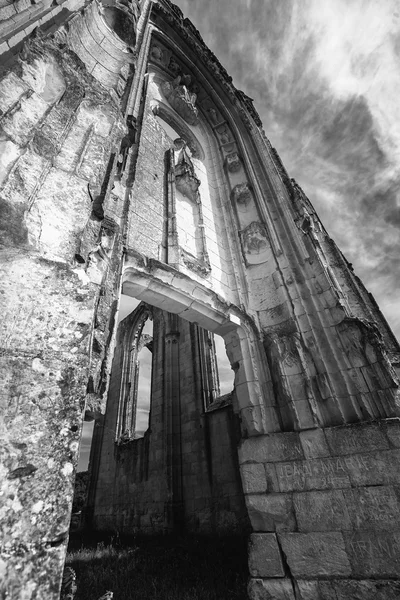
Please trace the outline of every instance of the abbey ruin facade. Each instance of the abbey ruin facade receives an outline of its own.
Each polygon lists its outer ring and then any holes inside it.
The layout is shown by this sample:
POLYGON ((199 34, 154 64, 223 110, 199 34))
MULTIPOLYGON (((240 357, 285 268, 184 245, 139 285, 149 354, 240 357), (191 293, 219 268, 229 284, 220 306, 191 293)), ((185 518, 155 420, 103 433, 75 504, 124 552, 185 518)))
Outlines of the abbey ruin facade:
POLYGON ((191 532, 202 533, 249 532, 249 597, 253 600, 394 600, 400 596, 400 436, 398 378, 400 348, 375 302, 325 230, 305 193, 289 176, 267 138, 251 100, 233 86, 231 78, 204 43, 199 32, 169 0, 40 0, 0 0, 0 137, 2 414, 0 520, 1 524, 0 591, 12 600, 54 600, 59 598, 83 419, 95 421, 86 519, 93 529, 137 533, 191 532), (148 421, 139 436, 140 356, 145 351, 151 354, 151 385, 148 421), (214 336, 222 336, 234 377, 233 390, 221 393, 214 336), (118 320, 121 295, 136 298, 136 308, 124 319, 118 320))

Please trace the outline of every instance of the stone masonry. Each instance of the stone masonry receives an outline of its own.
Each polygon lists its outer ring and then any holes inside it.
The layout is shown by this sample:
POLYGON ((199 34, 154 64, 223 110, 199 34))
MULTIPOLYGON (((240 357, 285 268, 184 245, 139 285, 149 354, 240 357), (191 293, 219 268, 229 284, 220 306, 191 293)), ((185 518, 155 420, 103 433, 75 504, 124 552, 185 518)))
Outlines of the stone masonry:
POLYGON ((87 519, 93 528, 147 533, 177 531, 216 533, 251 530, 249 545, 249 597, 253 600, 394 600, 400 596, 400 461, 399 346, 374 301, 325 230, 305 193, 290 177, 269 142, 250 99, 234 87, 228 74, 204 43, 199 32, 169 0, 56 0, 0 0, 0 175, 2 296, 1 355, 0 595, 17 600, 59 598, 83 419, 96 419, 91 456, 87 519), (136 437, 138 354, 144 343, 152 351, 150 425, 141 440, 136 437), (222 335, 235 378, 231 395, 220 397, 213 334, 222 335), (135 311, 116 326, 121 293, 139 300, 135 311), (153 340, 141 334, 145 319, 153 320, 153 340))

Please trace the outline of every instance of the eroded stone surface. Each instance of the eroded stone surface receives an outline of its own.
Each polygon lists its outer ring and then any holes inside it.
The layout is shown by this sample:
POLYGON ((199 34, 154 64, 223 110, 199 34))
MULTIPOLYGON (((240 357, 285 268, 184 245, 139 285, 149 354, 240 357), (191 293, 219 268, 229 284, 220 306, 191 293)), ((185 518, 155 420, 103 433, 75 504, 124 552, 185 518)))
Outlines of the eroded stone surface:
POLYGON ((277 580, 257 579, 252 579, 249 584, 248 588, 249 598, 251 600, 295 600, 292 581, 288 579, 277 580))
POLYGON ((270 494, 263 495, 248 495, 246 501, 251 523, 254 531, 294 531, 296 527, 291 495, 281 494, 270 494))
POLYGON ((254 577, 268 577, 272 578, 284 576, 284 569, 281 554, 275 534, 252 534, 249 546, 249 566, 250 574, 254 577))
POLYGON ((316 533, 305 534, 297 533, 282 533, 278 535, 281 546, 292 574, 301 578, 314 578, 320 576, 328 576, 332 577, 336 575, 347 576, 351 574, 351 568, 349 560, 345 550, 345 543, 343 537, 340 533, 334 533, 330 532, 316 533))

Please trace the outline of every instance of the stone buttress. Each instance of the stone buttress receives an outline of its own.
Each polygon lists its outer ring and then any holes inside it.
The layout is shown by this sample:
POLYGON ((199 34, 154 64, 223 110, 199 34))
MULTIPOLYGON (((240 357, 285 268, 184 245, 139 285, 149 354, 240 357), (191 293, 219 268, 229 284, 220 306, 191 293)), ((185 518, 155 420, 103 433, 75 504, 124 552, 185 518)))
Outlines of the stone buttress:
POLYGON ((288 175, 264 133, 250 99, 240 91, 181 11, 167 0, 33 2, 0 3, 0 169, 2 305, 1 341, 2 401, 1 523, 0 590, 14 599, 58 598, 67 541, 74 482, 83 418, 97 420, 90 464, 88 512, 93 527, 148 532, 179 530, 215 532, 252 526, 249 547, 249 597, 255 600, 325 600, 351 598, 393 600, 400 595, 399 449, 398 345, 377 306, 325 230, 307 196, 288 175), (137 395, 126 392, 126 356, 138 349, 135 336, 149 314, 153 320, 153 369, 149 427, 141 440, 135 439, 137 395), (235 378, 229 403, 218 402, 211 353, 213 334, 222 335, 235 378), (120 293, 138 299, 139 307, 116 328, 120 293))

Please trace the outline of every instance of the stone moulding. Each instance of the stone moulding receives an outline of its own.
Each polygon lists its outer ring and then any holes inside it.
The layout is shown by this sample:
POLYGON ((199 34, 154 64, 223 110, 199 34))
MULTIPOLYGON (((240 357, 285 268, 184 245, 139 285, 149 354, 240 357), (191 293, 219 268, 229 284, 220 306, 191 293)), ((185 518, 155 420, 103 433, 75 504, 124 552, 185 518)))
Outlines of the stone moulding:
POLYGON ((206 256, 205 254, 202 259, 197 258, 182 248, 180 246, 180 257, 182 261, 183 265, 201 277, 205 278, 211 273, 211 269, 207 254, 206 256))
POLYGON ((154 115, 161 118, 168 123, 171 127, 177 131, 186 142, 190 150, 193 157, 204 161, 205 154, 200 142, 191 130, 181 118, 169 107, 167 105, 157 101, 152 107, 152 111, 154 115))
POLYGON ((179 76, 171 82, 164 82, 161 87, 164 94, 169 103, 180 116, 188 123, 193 126, 195 126, 199 123, 198 112, 197 108, 195 106, 196 94, 190 92, 187 86, 181 84, 181 77, 179 76))
POLYGON ((195 52, 221 84, 235 106, 238 106, 240 115, 247 128, 251 129, 251 122, 248 116, 248 113, 258 128, 262 128, 262 123, 258 114, 253 105, 253 100, 241 91, 236 89, 232 82, 232 78, 221 64, 217 58, 206 45, 188 19, 183 19, 179 14, 181 11, 169 1, 164 3, 165 7, 159 3, 154 5, 153 9, 156 13, 162 14, 164 19, 171 24, 181 38, 187 42, 195 52))

